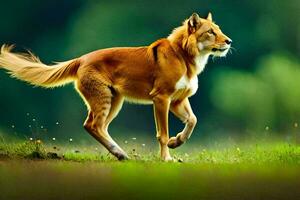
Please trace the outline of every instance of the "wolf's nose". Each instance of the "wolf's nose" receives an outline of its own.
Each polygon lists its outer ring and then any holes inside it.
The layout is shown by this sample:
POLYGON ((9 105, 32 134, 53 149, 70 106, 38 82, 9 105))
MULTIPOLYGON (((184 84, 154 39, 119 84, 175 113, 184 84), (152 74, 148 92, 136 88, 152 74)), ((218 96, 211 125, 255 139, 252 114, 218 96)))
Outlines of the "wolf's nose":
POLYGON ((232 42, 232 40, 226 39, 225 42, 226 44, 230 45, 232 42))

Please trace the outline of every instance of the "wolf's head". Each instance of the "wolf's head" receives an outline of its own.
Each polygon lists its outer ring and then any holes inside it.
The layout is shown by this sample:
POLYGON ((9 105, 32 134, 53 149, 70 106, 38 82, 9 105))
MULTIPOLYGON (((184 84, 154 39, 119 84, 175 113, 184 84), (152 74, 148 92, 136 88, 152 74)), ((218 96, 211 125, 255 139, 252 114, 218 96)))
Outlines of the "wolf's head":
POLYGON ((219 26, 213 22, 211 13, 210 12, 206 18, 200 18, 198 14, 194 13, 187 19, 183 23, 183 25, 175 29, 168 38, 170 40, 178 44, 192 56, 196 56, 202 53, 221 57, 226 55, 231 46, 232 40, 222 32, 219 26))

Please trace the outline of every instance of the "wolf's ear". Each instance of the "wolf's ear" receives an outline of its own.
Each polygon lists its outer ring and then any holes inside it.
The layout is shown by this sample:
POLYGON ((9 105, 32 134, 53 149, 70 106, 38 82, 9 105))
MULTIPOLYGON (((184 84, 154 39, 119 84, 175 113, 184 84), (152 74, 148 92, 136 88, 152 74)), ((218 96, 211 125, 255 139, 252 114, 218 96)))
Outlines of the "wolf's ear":
POLYGON ((199 27, 200 27, 201 21, 199 15, 197 13, 193 13, 189 19, 188 20, 188 30, 189 34, 196 32, 199 27))
POLYGON ((212 16, 211 12, 209 12, 207 18, 207 20, 212 21, 212 16))

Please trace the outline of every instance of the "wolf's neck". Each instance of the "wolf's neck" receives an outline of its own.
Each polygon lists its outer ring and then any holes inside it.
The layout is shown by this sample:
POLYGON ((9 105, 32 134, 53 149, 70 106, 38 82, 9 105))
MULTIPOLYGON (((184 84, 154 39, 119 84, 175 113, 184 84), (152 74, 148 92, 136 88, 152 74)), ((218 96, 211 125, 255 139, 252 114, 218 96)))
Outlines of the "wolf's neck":
POLYGON ((209 58, 209 54, 201 54, 201 53, 195 57, 194 59, 195 65, 195 69, 198 76, 204 69, 206 65, 209 58))

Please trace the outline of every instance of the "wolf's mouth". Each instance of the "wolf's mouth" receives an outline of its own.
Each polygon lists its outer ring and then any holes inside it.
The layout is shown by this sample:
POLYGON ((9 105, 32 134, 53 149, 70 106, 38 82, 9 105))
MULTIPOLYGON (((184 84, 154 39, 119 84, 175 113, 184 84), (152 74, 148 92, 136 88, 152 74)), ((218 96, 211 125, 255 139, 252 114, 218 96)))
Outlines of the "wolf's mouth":
POLYGON ((227 50, 229 48, 212 48, 213 53, 214 52, 218 51, 223 52, 227 50))

